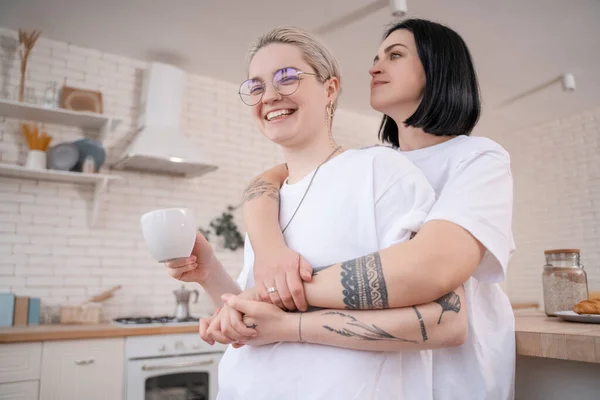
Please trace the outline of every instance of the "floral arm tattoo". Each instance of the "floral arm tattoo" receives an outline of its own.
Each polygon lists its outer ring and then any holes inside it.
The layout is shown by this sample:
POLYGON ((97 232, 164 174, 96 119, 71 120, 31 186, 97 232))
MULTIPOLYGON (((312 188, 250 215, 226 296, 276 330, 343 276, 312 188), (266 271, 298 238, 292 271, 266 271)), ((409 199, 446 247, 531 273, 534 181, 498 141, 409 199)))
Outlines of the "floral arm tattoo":
POLYGON ((242 204, 243 204, 252 200, 260 197, 266 195, 274 200, 279 204, 280 199, 279 188, 272 184, 266 181, 259 177, 252 181, 244 191, 243 193, 242 204))

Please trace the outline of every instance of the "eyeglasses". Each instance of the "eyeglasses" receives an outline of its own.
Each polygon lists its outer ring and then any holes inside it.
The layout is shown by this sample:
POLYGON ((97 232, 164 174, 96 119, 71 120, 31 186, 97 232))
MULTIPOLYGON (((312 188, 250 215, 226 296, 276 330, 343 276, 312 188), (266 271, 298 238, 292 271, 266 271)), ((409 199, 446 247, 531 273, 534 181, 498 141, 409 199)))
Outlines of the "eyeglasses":
MULTIPOLYGON (((282 96, 288 96, 294 94, 299 87, 301 75, 309 75, 318 76, 315 73, 303 72, 291 67, 287 67, 278 70, 275 72, 271 81, 274 89, 282 96)), ((238 93, 242 101, 249 106, 254 106, 260 102, 266 90, 266 82, 263 82, 257 79, 248 79, 241 84, 238 93)))

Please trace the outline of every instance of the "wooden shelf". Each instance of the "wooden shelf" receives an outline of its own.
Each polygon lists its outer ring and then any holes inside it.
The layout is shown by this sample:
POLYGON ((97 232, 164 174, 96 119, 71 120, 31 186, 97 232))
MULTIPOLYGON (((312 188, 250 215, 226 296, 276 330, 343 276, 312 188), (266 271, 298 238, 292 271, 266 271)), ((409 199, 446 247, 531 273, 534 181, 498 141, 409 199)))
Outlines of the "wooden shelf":
POLYGON ((0 164, 0 176, 23 179, 46 181, 63 182, 79 184, 86 184, 95 185, 94 196, 91 213, 90 225, 94 226, 96 221, 102 199, 107 187, 109 181, 121 180, 122 178, 116 175, 108 175, 96 173, 83 173, 66 171, 50 170, 38 170, 26 168, 18 165, 0 164))
POLYGON ((71 126, 89 130, 98 130, 102 138, 107 133, 113 131, 122 122, 121 118, 112 117, 102 114, 87 112, 80 112, 57 108, 46 108, 39 105, 9 100, 0 99, 0 116, 11 118, 71 126))

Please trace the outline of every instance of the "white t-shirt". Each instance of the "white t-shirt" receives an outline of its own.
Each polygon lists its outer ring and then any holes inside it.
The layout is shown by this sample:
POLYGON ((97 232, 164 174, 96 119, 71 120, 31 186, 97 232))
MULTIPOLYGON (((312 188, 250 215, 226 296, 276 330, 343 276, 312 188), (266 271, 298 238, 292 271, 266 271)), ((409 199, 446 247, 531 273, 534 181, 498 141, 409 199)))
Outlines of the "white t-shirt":
MULTIPOLYGON (((410 238, 411 232, 419 230, 433 204, 435 196, 433 189, 421 172, 403 156, 390 148, 377 147, 365 150, 348 150, 322 166, 295 217, 284 234, 287 245, 304 256, 313 267, 331 265, 368 254, 410 238)), ((379 352, 360 351, 306 343, 278 343, 259 347, 245 346, 239 349, 228 348, 219 364, 219 400, 243 399, 312 400, 414 399, 425 400, 432 398, 432 376, 431 351, 379 352)), ((282 228, 289 221, 308 185, 314 171, 296 184, 285 184, 281 189, 280 221, 282 228)), ((243 271, 237 281, 242 288, 254 287, 253 271, 254 255, 249 241, 246 236, 243 271)))
POLYGON ((459 347, 433 350, 433 376, 434 400, 455 400, 504 400, 514 398, 515 344, 514 315, 508 298, 497 283, 504 280, 509 259, 515 248, 512 232, 513 184, 508 153, 498 144, 487 138, 459 136, 443 143, 419 150, 402 152, 425 174, 436 192, 437 200, 426 220, 447 220, 465 228, 486 247, 487 251, 482 261, 471 278, 465 284, 469 326, 467 343, 459 347))

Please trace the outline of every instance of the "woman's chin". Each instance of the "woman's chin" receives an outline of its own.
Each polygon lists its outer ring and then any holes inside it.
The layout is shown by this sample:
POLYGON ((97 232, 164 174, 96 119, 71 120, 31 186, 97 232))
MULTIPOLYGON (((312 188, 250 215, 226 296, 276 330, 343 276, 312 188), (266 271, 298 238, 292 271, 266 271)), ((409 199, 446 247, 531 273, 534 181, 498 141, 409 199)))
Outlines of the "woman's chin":
POLYGON ((371 96, 370 100, 370 104, 371 108, 378 112, 386 114, 386 110, 390 109, 391 102, 387 101, 377 96, 371 96))
POLYGON ((265 136, 272 142, 278 145, 284 145, 292 139, 294 135, 290 134, 290 132, 288 131, 284 131, 276 129, 269 130, 265 132, 265 136))

